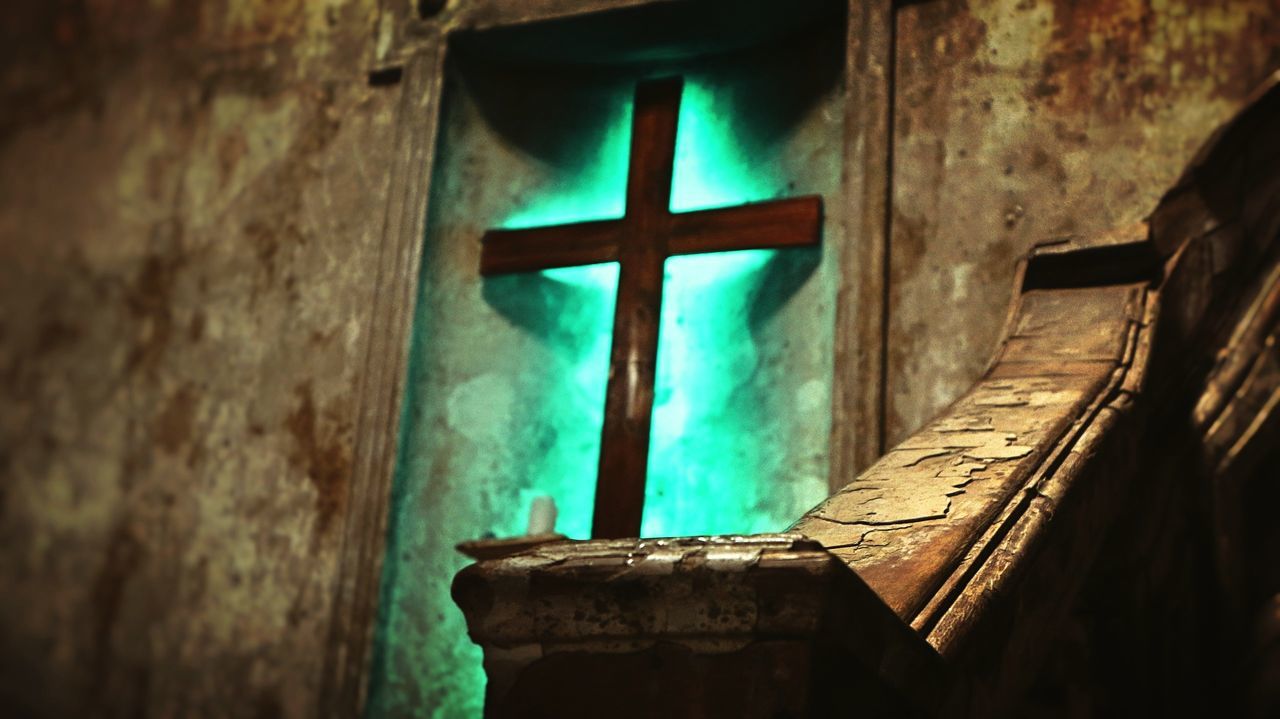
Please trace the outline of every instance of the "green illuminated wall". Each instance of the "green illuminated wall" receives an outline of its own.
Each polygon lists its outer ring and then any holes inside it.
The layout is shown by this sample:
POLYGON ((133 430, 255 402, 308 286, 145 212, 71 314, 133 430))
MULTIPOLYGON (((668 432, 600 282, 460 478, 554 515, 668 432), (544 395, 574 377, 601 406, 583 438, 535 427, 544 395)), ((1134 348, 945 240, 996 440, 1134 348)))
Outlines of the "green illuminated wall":
MULTIPOLYGON (((479 237, 488 226, 522 227, 622 215, 632 94, 638 76, 669 73, 672 68, 589 73, 582 77, 506 76, 501 69, 462 67, 450 80, 434 177, 392 509, 369 714, 375 715, 479 716, 484 691, 479 649, 466 638, 464 620, 448 596, 452 575, 467 562, 452 547, 469 538, 522 534, 533 497, 550 494, 561 510, 557 530, 577 539, 589 537, 617 272, 612 264, 486 279, 478 278, 479 237)), ((781 530, 826 494, 835 276, 828 248, 680 257, 668 260, 643 534, 648 536, 781 530)), ((672 203, 675 212, 816 192, 835 198, 839 174, 838 98, 832 88, 787 104, 786 70, 772 57, 686 64, 672 203), (760 111, 759 106, 787 109, 781 116, 760 111)), ((828 198, 828 228, 840 220, 828 198)))
MULTIPOLYGON (((813 476, 790 497, 777 501, 778 451, 762 441, 759 429, 775 424, 769 417, 775 402, 751 384, 761 360, 751 314, 769 263, 777 259, 775 251, 763 250, 676 257, 667 260, 658 354, 658 371, 642 534, 649 536, 778 531, 793 521, 796 499, 825 496, 825 477, 813 476)), ((671 211, 682 212, 780 197, 786 184, 779 165, 760 161, 768 148, 747 148, 735 131, 733 98, 727 89, 695 74, 686 80, 678 128, 671 211)), ((816 256, 811 249, 787 253, 816 256)), ((829 401, 825 392, 816 401, 829 401)))

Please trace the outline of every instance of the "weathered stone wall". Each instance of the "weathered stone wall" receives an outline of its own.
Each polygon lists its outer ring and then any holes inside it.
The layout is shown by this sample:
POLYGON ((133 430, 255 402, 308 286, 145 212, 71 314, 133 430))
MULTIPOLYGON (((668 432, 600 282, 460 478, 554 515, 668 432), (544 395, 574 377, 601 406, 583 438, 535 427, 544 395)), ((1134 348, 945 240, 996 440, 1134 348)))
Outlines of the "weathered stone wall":
MULTIPOLYGON (((312 715, 317 706, 352 456, 360 363, 366 349, 399 88, 367 85, 377 0, 203 3, 68 1, 7 6, 0 33, 0 584, 0 698, 20 714, 312 715)), ((890 443, 924 422, 975 378, 998 335, 1015 257, 1033 241, 1121 224, 1147 212, 1211 129, 1235 111, 1253 83, 1280 64, 1279 2, 931 0, 902 6, 898 20, 886 410, 890 443)))
POLYGON ((386 192, 394 88, 370 88, 366 79, 376 1, 335 2, 143 3, 22 3, 6 8, 0 53, 0 476, 0 702, 19 715, 77 716, 96 708, 109 715, 314 715, 351 459, 356 388, 386 192))
POLYGON ((981 372, 999 335, 1016 259, 1035 242, 1126 226, 1148 214, 1212 131, 1239 109, 1243 100, 1280 61, 1280 1, 1266 0, 1214 3, 1189 0, 933 0, 899 8, 889 286, 886 433, 891 447, 962 393, 981 372))

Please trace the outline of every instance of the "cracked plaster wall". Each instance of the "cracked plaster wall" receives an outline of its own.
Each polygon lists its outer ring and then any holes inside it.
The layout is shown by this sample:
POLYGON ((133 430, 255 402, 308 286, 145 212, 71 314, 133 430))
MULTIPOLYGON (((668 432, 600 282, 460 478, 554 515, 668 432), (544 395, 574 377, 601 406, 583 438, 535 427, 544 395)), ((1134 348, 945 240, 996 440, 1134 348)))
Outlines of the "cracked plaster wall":
POLYGON ((357 368, 362 357, 385 192, 396 88, 370 88, 364 78, 377 3, 364 2, 24 3, 6 9, 0 49, 0 344, 0 698, 20 715, 313 715, 352 453, 357 368))

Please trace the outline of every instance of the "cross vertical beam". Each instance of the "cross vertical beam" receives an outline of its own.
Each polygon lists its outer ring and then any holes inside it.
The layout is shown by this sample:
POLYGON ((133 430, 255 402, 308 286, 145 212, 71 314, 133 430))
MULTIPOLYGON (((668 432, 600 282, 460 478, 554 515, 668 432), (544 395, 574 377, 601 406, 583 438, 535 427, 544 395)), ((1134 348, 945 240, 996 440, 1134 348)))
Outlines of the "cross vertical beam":
POLYGON ((593 537, 638 537, 642 514, 654 394, 664 266, 667 253, 665 233, 674 162, 675 140, 682 84, 678 79, 639 85, 635 100, 624 220, 632 229, 623 240, 620 250, 620 270, 594 513, 593 537))

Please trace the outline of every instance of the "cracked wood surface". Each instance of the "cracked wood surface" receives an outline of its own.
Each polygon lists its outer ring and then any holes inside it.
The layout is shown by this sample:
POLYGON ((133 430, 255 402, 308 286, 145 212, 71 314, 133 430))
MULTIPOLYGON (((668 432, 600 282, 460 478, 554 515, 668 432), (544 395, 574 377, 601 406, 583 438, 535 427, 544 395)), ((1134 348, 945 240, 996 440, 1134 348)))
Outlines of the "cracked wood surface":
POLYGON ((1141 320, 1144 290, 1141 284, 1111 287, 1031 290, 1020 298, 1011 333, 987 376, 943 415, 917 432, 799 521, 792 529, 816 540, 847 562, 905 619, 921 609, 981 531, 1019 489, 1023 488, 1070 426, 1097 397, 1108 379, 1129 354, 1135 325, 1141 320))
MULTIPOLYGON (((962 654, 967 635, 993 615, 992 601, 1037 576, 1058 586, 1062 597, 1036 599, 1040 606, 1018 605, 1018 615, 1053 620, 1089 568, 1100 540, 1135 480, 1118 471, 1140 451, 1134 445, 1151 415, 1186 411, 1181 404, 1217 346, 1216 367, 1191 415, 1203 433, 1220 532, 1228 545, 1237 534, 1240 489, 1232 477, 1246 475, 1280 434, 1280 270, 1275 269, 1280 221, 1280 142, 1265 130, 1280 114, 1280 75, 1272 75, 1239 115, 1214 134, 1150 219, 1089 238, 1032 250, 1021 294, 1012 307, 1006 337, 986 375, 962 399, 793 526, 841 557, 946 657, 962 654), (1215 338, 1241 294, 1248 298, 1226 343, 1215 338), (1111 474, 1119 487, 1105 486, 1111 474)), ((1022 632, 1004 637, 1008 656, 1034 656, 1035 629, 1024 620, 1022 632)), ((1220 546, 1220 560, 1230 584, 1232 551, 1220 546)))
MULTIPOLYGON (((1257 454, 1276 433, 1267 397, 1275 392, 1275 379, 1267 380, 1276 276, 1266 260, 1275 261, 1280 220, 1279 139, 1265 129, 1280 119, 1279 77, 1274 76, 1240 115, 1216 134, 1151 216, 1149 236, 1144 225, 1135 228, 1136 239, 1146 239, 1167 262, 1146 295, 1139 321, 1131 323, 1125 353, 1100 392, 1015 501, 1010 503, 913 623, 944 656, 961 665, 987 665, 975 672, 963 703, 969 714, 990 715, 1006 711, 1055 637, 1054 628, 1067 618, 1085 579, 1095 571, 1105 536, 1131 537, 1135 527, 1169 522, 1152 517, 1165 496, 1174 497, 1172 517, 1184 511, 1198 517, 1199 492, 1185 487, 1187 474, 1223 486, 1222 467, 1196 474, 1196 455, 1207 454, 1210 467, 1217 461, 1211 433, 1203 453, 1185 429, 1188 413, 1202 429, 1219 406, 1224 417, 1236 404, 1259 434, 1241 433, 1232 441, 1218 439, 1221 446, 1243 442, 1257 454), (1193 401, 1216 353, 1219 371, 1210 375, 1208 397, 1193 401), (1214 378, 1241 386, 1224 408, 1221 398, 1229 393, 1214 378), (1220 327, 1238 327, 1224 344, 1220 327), (1160 485, 1159 480, 1182 479, 1174 486, 1160 485), (1241 364, 1252 367, 1243 381, 1241 364)), ((1239 496, 1216 491, 1214 512, 1220 517, 1239 507, 1239 496)), ((1231 554, 1219 547, 1219 564, 1230 567, 1231 554)), ((1123 594, 1123 587, 1107 587, 1106 593, 1123 594)))
POLYGON ((1183 169, 1200 142, 1219 124, 1238 112, 1248 94, 1276 65, 1277 4, 1272 0, 1240 0, 1232 3, 1176 2, 1165 5, 1142 0, 1026 2, 1019 0, 935 0, 898 3, 893 121, 893 196, 891 201, 888 354, 886 373, 886 446, 894 446, 976 382, 1002 333, 994 318, 1006 308, 1013 263, 1034 244, 1058 237, 1099 238, 1144 217, 1183 169))
POLYGON ((454 582, 453 595, 467 615, 472 638, 485 647, 488 716, 599 716, 603 706, 655 716, 661 707, 685 715, 746 716, 810 716, 835 709, 849 687, 859 687, 863 702, 928 710, 942 698, 943 668, 936 654, 857 577, 817 543, 794 534, 765 535, 639 540, 555 541, 505 558, 483 561, 464 569, 454 582), (809 665, 820 660, 838 666, 844 680, 838 685, 821 681, 809 665), (718 681, 690 681, 713 671, 708 663, 733 674, 718 681), (548 686, 567 688, 564 677, 574 676, 573 691, 548 690, 548 686), (774 667, 786 665, 793 670, 779 673, 774 667))

